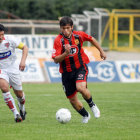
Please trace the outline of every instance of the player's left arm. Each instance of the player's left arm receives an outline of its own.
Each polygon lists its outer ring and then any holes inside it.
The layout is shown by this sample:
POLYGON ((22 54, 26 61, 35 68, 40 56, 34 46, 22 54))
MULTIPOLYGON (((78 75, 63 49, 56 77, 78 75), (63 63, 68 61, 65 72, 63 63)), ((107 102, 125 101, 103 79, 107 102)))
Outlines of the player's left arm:
POLYGON ((100 51, 100 55, 103 60, 104 60, 106 59, 106 55, 99 43, 96 41, 96 39, 92 37, 90 41, 92 45, 93 45, 100 51))
POLYGON ((22 51, 22 57, 20 63, 19 68, 22 72, 25 68, 25 64, 28 53, 28 47, 21 42, 20 43, 17 48, 21 49, 22 51))
POLYGON ((99 50, 101 58, 104 60, 106 59, 106 55, 99 43, 97 42, 95 38, 90 35, 89 35, 82 31, 79 32, 79 33, 81 36, 83 42, 86 41, 88 41, 99 50))

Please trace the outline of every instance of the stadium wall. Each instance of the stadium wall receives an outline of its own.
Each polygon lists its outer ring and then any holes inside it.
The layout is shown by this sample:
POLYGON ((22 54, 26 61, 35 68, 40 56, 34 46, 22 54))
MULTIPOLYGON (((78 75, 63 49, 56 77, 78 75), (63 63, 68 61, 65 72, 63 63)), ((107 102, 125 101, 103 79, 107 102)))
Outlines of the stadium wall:
MULTIPOLYGON (((57 82, 61 82, 61 76, 59 72, 59 65, 52 62, 51 56, 53 49, 53 44, 54 38, 57 36, 53 35, 40 35, 42 36, 36 35, 15 35, 21 39, 29 48, 29 55, 28 57, 25 71, 21 73, 23 82, 51 82, 49 83, 57 82)), ((98 51, 95 47, 85 47, 84 50, 88 56, 91 62, 88 64, 89 70, 88 81, 91 82, 140 82, 140 61, 101 61, 100 55, 98 51)), ((20 58, 22 53, 21 50, 17 49, 18 59, 19 57, 20 58)))
MULTIPOLYGON (((88 76, 88 82, 140 82, 140 61, 97 61, 95 62, 93 61, 88 64, 89 73, 88 76)), ((48 74, 48 81, 52 83, 53 82, 61 82, 61 76, 59 72, 59 65, 52 62, 45 61, 44 64, 46 73, 48 74)))
MULTIPOLYGON (((91 61, 88 65, 89 72, 88 77, 88 82, 128 82, 126 83, 135 82, 140 82, 140 61, 91 61)), ((48 61, 44 61, 44 66, 42 67, 39 62, 39 59, 35 58, 36 59, 29 59, 27 62, 26 68, 24 72, 21 72, 22 80, 24 82, 33 82, 31 83, 40 82, 45 82, 52 83, 61 82, 61 75, 59 72, 59 65, 54 63, 55 62, 48 61)))

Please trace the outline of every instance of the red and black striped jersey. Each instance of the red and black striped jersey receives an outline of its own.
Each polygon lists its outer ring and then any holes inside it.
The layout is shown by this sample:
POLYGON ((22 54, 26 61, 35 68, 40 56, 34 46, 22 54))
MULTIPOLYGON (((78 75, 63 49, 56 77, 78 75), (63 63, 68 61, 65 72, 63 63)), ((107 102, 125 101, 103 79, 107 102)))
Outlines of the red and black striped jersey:
POLYGON ((85 64, 89 63, 89 59, 87 55, 85 53, 82 47, 83 46, 83 42, 86 41, 90 41, 92 40, 92 36, 89 35, 82 31, 73 31, 71 38, 67 38, 65 37, 61 34, 60 34, 55 38, 54 42, 52 58, 56 58, 55 57, 62 54, 65 50, 65 44, 70 44, 71 48, 70 50, 70 54, 66 57, 65 58, 62 62, 58 63, 60 64, 60 68, 59 69, 60 73, 66 72, 70 72, 81 67, 84 63, 85 64))

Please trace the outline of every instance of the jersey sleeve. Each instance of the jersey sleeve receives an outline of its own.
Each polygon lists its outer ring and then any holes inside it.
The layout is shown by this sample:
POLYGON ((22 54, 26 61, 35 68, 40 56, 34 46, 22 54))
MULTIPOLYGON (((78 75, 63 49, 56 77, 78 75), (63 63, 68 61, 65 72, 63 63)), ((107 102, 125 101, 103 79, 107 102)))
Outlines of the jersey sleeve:
POLYGON ((62 46, 60 40, 56 38, 54 41, 53 51, 52 54, 52 58, 54 58, 59 55, 61 54, 62 50, 62 46))
POLYGON ((84 43, 84 41, 92 41, 92 36, 87 34, 84 32, 83 31, 79 31, 79 33, 84 43))
POLYGON ((22 43, 20 39, 18 37, 10 36, 9 35, 9 40, 14 44, 12 45, 15 49, 16 48, 22 49, 24 45, 24 43, 22 43))

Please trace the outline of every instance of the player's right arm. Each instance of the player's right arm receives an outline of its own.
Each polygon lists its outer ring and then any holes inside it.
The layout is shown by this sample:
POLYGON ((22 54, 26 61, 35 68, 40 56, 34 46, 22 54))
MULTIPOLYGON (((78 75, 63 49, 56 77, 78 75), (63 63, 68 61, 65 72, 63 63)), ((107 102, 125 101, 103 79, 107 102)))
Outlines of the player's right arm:
POLYGON ((53 59, 55 63, 59 63, 63 61, 65 58, 70 52, 70 50, 71 46, 68 44, 65 45, 65 51, 62 53, 61 54, 62 50, 62 45, 58 42, 60 41, 55 40, 54 43, 54 50, 52 56, 53 59))

